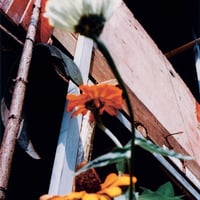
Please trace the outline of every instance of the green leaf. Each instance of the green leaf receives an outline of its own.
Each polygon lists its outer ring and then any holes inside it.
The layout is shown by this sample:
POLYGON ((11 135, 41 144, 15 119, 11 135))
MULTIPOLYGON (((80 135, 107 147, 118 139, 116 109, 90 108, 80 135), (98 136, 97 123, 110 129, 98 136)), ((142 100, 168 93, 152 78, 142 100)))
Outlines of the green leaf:
POLYGON ((164 194, 166 196, 172 196, 173 198, 174 194, 174 189, 172 184, 170 183, 172 182, 168 182, 164 184, 159 187, 157 191, 160 193, 164 194))
MULTIPOLYGON (((188 156, 178 153, 175 152, 175 151, 167 149, 167 148, 160 147, 154 144, 149 140, 144 139, 142 138, 136 137, 135 141, 135 145, 137 145, 146 150, 152 153, 156 153, 160 154, 164 156, 169 156, 174 157, 180 159, 187 160, 191 160, 194 159, 190 156, 188 156)), ((127 144, 130 145, 130 143, 127 144)))
POLYGON ((121 161, 116 163, 116 167, 119 174, 120 173, 124 174, 126 170, 126 165, 127 161, 125 160, 121 160, 121 161))
POLYGON ((109 165, 114 164, 121 162, 122 162, 126 159, 130 159, 130 153, 131 153, 129 148, 125 147, 122 148, 118 147, 112 151, 101 156, 89 162, 89 163, 79 170, 78 170, 77 174, 78 174, 91 168, 95 168, 102 167, 109 165))
MULTIPOLYGON (((128 144, 123 147, 118 147, 114 149, 114 150, 99 157, 91 161, 77 172, 78 173, 80 173, 89 169, 90 168, 95 168, 102 167, 113 164, 117 164, 117 167, 119 167, 119 169, 122 169, 119 163, 123 163, 126 160, 130 159, 131 153, 131 142, 128 143, 128 144)), ((179 159, 190 160, 192 159, 192 157, 183 155, 175 152, 173 150, 165 149, 154 144, 150 141, 145 139, 136 137, 135 140, 135 145, 137 145, 146 150, 152 153, 156 153, 160 154, 164 156, 170 156, 175 157, 179 159)))
POLYGON ((142 200, 162 200, 160 199, 165 200, 181 200, 183 196, 184 195, 180 196, 174 196, 174 189, 171 183, 169 182, 168 182, 164 184, 159 187, 156 191, 152 191, 152 190, 146 188, 142 188, 143 190, 142 194, 141 194, 139 199, 142 200))
POLYGON ((51 58, 53 64, 59 68, 61 66, 64 68, 66 77, 69 77, 73 83, 74 82, 78 86, 83 84, 83 81, 81 73, 78 67, 73 60, 59 49, 56 47, 52 45, 40 43, 41 44, 34 45, 36 46, 43 49, 47 50, 51 58))

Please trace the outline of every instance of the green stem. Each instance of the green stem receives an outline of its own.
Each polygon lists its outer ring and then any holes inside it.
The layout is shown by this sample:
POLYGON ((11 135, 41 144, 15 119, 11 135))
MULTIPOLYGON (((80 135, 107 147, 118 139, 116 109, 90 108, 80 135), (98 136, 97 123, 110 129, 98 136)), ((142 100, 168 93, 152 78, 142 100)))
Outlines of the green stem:
POLYGON ((100 122, 101 123, 97 123, 97 126, 110 138, 117 147, 122 147, 120 148, 124 147, 122 145, 116 136, 107 128, 100 122))
POLYGON ((113 59, 108 50, 104 44, 100 39, 99 37, 95 35, 91 35, 90 37, 92 38, 97 45, 98 48, 107 60, 108 63, 119 84, 119 85, 123 91, 123 93, 125 97, 126 102, 130 118, 132 135, 131 147, 131 151, 130 168, 130 189, 129 198, 130 200, 135 199, 135 196, 134 196, 132 191, 133 185, 132 181, 133 171, 134 156, 135 138, 135 132, 134 121, 134 117, 132 108, 128 94, 124 82, 121 77, 115 64, 113 59))

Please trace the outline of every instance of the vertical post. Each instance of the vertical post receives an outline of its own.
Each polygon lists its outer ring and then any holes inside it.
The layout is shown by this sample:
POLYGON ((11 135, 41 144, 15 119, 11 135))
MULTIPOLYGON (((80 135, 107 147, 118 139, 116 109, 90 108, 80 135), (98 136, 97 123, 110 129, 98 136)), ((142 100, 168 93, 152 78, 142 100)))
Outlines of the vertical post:
MULTIPOLYGON (((49 190, 49 194, 53 195, 57 194, 62 195, 72 191, 73 181, 74 177, 74 173, 77 161, 77 156, 80 146, 80 136, 81 122, 82 118, 80 115, 71 119, 71 113, 66 112, 66 108, 65 107, 61 126, 60 133, 54 163, 53 170, 51 178, 49 190)), ((74 57, 74 61, 80 69, 84 82, 88 80, 93 44, 92 40, 83 36, 79 35, 77 43, 76 50, 74 57)), ((70 81, 68 93, 78 94, 79 90, 75 84, 70 81)), ((66 104, 67 106, 67 101, 66 104)))
POLYGON ((0 150, 0 200, 5 200, 6 193, 8 181, 10 175, 11 165, 15 147, 17 135, 20 127, 21 116, 22 112, 27 80, 30 63, 31 61, 33 44, 35 39, 36 32, 36 28, 38 23, 40 11, 41 4, 41 0, 35 0, 32 14, 27 32, 23 50, 20 62, 17 76, 12 98, 11 103, 9 117, 4 133, 2 142, 0 150))

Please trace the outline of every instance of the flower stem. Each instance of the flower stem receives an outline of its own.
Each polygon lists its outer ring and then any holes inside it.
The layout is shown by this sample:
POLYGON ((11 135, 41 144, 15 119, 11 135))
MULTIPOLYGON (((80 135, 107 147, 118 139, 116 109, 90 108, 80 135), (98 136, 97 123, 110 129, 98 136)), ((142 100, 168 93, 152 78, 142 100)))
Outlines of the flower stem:
POLYGON ((106 133, 106 134, 113 142, 117 147, 124 147, 122 145, 115 135, 107 128, 100 122, 96 124, 98 125, 97 126, 105 133, 106 133))
POLYGON ((135 139, 135 132, 134 121, 134 117, 132 108, 128 94, 123 80, 122 79, 113 59, 108 50, 104 44, 100 39, 99 37, 95 35, 91 35, 90 37, 92 38, 97 45, 98 48, 107 60, 108 63, 119 84, 119 85, 123 91, 123 93, 125 97, 126 102, 130 118, 132 135, 131 145, 131 149, 130 168, 130 187, 129 198, 130 200, 135 199, 135 195, 134 197, 132 190, 133 186, 132 178, 133 174, 134 153, 135 139))

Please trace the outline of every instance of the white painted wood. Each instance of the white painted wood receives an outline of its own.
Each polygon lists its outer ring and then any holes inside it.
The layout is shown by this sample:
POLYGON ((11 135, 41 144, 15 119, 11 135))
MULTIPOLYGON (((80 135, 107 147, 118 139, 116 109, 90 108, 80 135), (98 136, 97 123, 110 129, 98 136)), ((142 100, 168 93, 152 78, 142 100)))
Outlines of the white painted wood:
POLYGON ((91 123, 89 121, 89 112, 87 115, 83 116, 83 118, 82 123, 80 137, 81 135, 81 141, 80 146, 82 146, 82 148, 79 148, 79 154, 84 156, 83 157, 79 156, 77 158, 77 165, 81 163, 83 160, 87 162, 91 160, 91 155, 93 148, 93 144, 94 134, 95 122, 91 123))
MULTIPOLYGON (((81 118, 80 116, 75 117, 71 119, 71 113, 66 112, 66 111, 67 101, 64 109, 63 118, 61 125, 60 133, 59 135, 58 144, 55 157, 52 175, 50 184, 49 193, 50 194, 63 194, 70 191, 72 186, 74 169, 75 167, 76 157, 78 145, 80 128, 81 118), (65 179, 63 177, 64 175, 65 179)), ((69 86, 68 93, 71 94, 78 94, 79 90, 73 83, 70 83, 69 86)))
POLYGON ((198 43, 196 43, 194 47, 195 53, 195 63, 196 67, 197 77, 199 89, 200 92, 200 48, 198 43))
POLYGON ((81 71, 83 79, 83 82, 86 83, 89 79, 88 77, 90 68, 90 64, 91 58, 93 47, 93 41, 90 39, 80 35, 77 42, 76 49, 74 57, 74 61, 79 67, 81 71))
MULTIPOLYGON (((60 133, 55 158, 49 190, 49 194, 54 195, 52 194, 57 194, 62 195, 71 192, 73 184, 74 171, 76 166, 77 156, 83 158, 83 151, 78 149, 81 147, 80 136, 80 132, 82 117, 78 116, 71 119, 71 113, 66 112, 67 101, 64 109, 63 118, 61 125, 60 133)), ((74 61, 80 69, 85 83, 88 79, 93 43, 90 39, 82 36, 79 36, 78 38, 76 50, 74 57, 74 61)), ((68 92, 68 94, 78 94, 79 90, 76 85, 70 82, 68 92)))
MULTIPOLYGON (((84 160, 84 161, 88 161, 90 158, 90 150, 93 136, 93 132, 95 124, 93 123, 89 123, 88 119, 88 115, 84 116, 83 115, 81 126, 80 136, 79 145, 76 164, 78 165, 79 164, 84 160)), ((75 59, 74 58, 75 63, 79 63, 80 66, 90 66, 91 57, 92 53, 93 45, 93 41, 89 39, 82 39, 85 37, 81 37, 80 42, 84 48, 80 48, 79 50, 80 52, 75 59)), ((84 84, 92 84, 91 82, 89 83, 89 77, 88 79, 89 72, 89 68, 87 68, 87 70, 82 71, 83 80, 84 84)))

